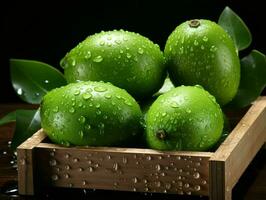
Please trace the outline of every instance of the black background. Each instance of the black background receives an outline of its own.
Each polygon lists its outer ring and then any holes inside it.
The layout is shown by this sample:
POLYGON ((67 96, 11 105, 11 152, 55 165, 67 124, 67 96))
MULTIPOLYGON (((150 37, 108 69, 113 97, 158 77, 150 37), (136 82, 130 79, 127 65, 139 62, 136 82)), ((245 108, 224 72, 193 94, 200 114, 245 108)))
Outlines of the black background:
POLYGON ((9 70, 9 59, 14 58, 29 59, 42 61, 51 65, 59 69, 59 61, 66 53, 89 35, 105 30, 121 29, 137 32, 149 38, 163 49, 167 38, 177 25, 187 20, 195 18, 203 18, 217 21, 220 14, 227 5, 238 14, 248 26, 253 36, 253 41, 251 47, 240 53, 241 56, 248 54, 251 49, 257 49, 265 54, 265 38, 266 34, 265 27, 266 13, 263 1, 259 0, 248 1, 234 0, 230 1, 208 0, 178 0, 174 1, 166 0, 143 1, 139 0, 121 1, 104 1, 100 0, 96 1, 35 1, 34 2, 22 1, 2 1, 1 12, 0 37, 1 35, 0 48, 0 102, 21 102, 13 90, 10 79, 9 70))

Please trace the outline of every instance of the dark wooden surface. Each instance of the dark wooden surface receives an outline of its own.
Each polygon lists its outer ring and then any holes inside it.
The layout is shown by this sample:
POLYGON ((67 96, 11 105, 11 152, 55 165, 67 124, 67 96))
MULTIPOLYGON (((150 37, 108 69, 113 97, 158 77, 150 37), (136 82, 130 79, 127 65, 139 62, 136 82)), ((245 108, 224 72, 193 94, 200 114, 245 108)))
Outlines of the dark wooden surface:
MULTIPOLYGON (((10 148, 10 141, 11 141, 14 129, 14 122, 0 127, 0 200, 11 199, 75 199, 95 199, 102 198, 107 196, 124 199, 175 199, 202 199, 208 199, 207 197, 187 196, 183 196, 164 194, 138 193, 128 192, 108 191, 98 190, 66 189, 43 188, 43 190, 38 194, 34 196, 20 196, 17 192, 17 180, 16 157, 10 148)), ((239 181, 233 190, 233 200, 243 199, 248 200, 266 200, 266 149, 264 146, 258 153, 243 175, 241 177, 239 181)), ((0 118, 11 111, 18 109, 29 109, 33 106, 25 104, 0 104, 0 118)))

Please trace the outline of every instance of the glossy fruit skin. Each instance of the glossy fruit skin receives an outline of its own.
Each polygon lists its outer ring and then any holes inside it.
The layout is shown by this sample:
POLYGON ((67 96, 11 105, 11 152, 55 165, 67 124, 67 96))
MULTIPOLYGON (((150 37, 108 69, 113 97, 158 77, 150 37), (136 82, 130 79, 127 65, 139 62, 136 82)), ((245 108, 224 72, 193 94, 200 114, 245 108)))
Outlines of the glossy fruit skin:
POLYGON ((138 139, 142 131, 141 125, 142 113, 138 104, 133 97, 124 90, 110 84, 101 82, 94 82, 90 81, 86 82, 73 83, 53 90, 47 93, 44 97, 41 106, 41 123, 42 127, 49 137, 53 142, 67 146, 72 145, 85 146, 83 145, 96 146, 106 146, 127 145, 138 139))
POLYGON ((239 85, 240 77, 240 62, 238 56, 238 54, 233 41, 227 33, 217 24, 211 21, 201 19, 203 20, 193 20, 187 21, 181 24, 172 32, 167 40, 164 52, 171 80, 176 86, 184 84, 185 85, 194 85, 198 84, 203 86, 207 90, 216 97, 217 102, 221 105, 227 104, 236 94, 239 85))
POLYGON ((215 98, 199 86, 179 86, 166 93, 159 96, 151 106, 147 114, 146 119, 145 135, 147 143, 150 148, 161 150, 176 150, 199 151, 205 151, 211 148, 219 139, 222 133, 223 127, 223 114, 219 105, 215 100, 215 98))
POLYGON ((65 76, 68 82, 87 81, 99 81, 110 82, 115 85, 126 90, 134 97, 138 99, 144 99, 150 97, 162 86, 166 73, 165 61, 163 54, 158 45, 155 44, 147 38, 136 33, 121 30, 117 31, 111 31, 98 33, 88 37, 74 48, 61 60, 60 64, 64 71, 65 76))

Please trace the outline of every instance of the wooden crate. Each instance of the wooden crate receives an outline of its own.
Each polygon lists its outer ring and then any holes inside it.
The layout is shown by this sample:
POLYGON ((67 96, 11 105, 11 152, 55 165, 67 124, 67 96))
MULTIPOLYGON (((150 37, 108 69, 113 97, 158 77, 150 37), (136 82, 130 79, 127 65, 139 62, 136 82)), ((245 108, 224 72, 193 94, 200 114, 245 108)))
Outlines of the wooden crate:
POLYGON ((231 191, 247 167, 266 140, 266 97, 259 97, 249 109, 227 138, 215 152, 195 152, 173 151, 160 151, 148 149, 99 147, 73 147, 69 148, 60 146, 55 144, 48 143, 44 132, 40 130, 18 147, 18 169, 19 193, 28 195, 33 194, 41 187, 56 187, 89 188, 128 191, 163 193, 171 193, 187 195, 204 195, 216 200, 221 199, 231 199, 231 191))

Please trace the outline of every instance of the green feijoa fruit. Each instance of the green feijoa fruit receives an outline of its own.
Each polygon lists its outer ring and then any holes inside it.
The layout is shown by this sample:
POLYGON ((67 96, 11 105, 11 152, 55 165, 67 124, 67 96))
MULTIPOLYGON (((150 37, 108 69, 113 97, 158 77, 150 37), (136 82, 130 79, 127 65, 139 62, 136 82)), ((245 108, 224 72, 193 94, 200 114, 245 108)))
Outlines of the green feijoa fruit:
POLYGON ((183 84, 186 85, 193 85, 198 84, 203 86, 209 92, 216 97, 217 102, 221 105, 227 104, 236 94, 239 85, 240 77, 240 62, 238 56, 238 54, 233 41, 227 33, 217 24, 211 21, 201 19, 203 20, 193 20, 187 21, 181 24, 172 32, 167 40, 164 52, 169 72, 170 78, 176 86, 183 84))
POLYGON ((138 104, 133 97, 124 90, 110 84, 101 82, 95 82, 89 81, 87 82, 72 83, 60 88, 57 88, 49 92, 44 96, 41 106, 41 123, 42 127, 52 141, 64 145, 77 145, 81 146, 85 145, 94 146, 112 146, 130 144, 137 140, 142 130, 141 125, 142 113, 138 104))
POLYGON ((161 150, 176 150, 199 151, 205 151, 209 149, 218 141, 221 136, 223 128, 223 114, 219 105, 211 94, 199 86, 179 86, 166 93, 159 96, 151 106, 147 113, 146 120, 145 135, 147 143, 150 148, 161 150))
POLYGON ((216 151, 219 147, 225 140, 228 136, 232 130, 232 129, 229 119, 225 114, 226 113, 223 113, 223 117, 224 121, 223 130, 221 136, 217 142, 211 149, 211 151, 216 151))
POLYGON ((88 80, 110 82, 115 85, 126 90, 134 97, 138 99, 143 99, 151 96, 162 86, 166 73, 165 62, 163 54, 158 45, 155 44, 147 38, 136 33, 121 30, 117 31, 111 31, 98 33, 88 37, 74 48, 61 60, 60 64, 64 71, 65 76, 68 82, 86 81, 88 80))

